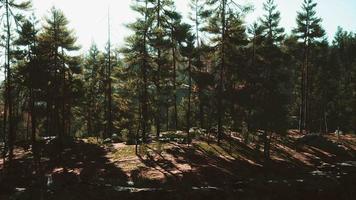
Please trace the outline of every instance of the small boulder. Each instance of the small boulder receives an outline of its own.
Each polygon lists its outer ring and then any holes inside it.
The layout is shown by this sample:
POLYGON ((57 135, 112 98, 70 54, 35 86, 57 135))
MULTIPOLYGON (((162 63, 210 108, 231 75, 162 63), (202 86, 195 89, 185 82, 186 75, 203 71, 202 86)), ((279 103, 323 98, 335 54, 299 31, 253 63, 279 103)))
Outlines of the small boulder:
POLYGON ((119 136, 117 134, 113 134, 111 138, 112 141, 116 143, 120 142, 119 141, 119 136))
POLYGON ((107 138, 103 140, 103 143, 106 144, 112 143, 112 139, 111 138, 107 138))

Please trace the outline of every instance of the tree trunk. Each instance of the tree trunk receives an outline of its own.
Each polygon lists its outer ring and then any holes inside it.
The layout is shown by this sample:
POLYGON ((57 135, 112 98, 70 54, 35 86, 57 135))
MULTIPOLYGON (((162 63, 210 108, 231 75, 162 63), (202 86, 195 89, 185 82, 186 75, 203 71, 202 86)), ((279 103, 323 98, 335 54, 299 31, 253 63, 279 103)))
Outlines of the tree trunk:
POLYGON ((309 133, 310 129, 309 124, 310 117, 309 110, 310 104, 309 97, 310 89, 309 78, 310 80, 309 73, 308 55, 309 53, 309 41, 306 48, 306 55, 305 62, 306 67, 305 77, 305 109, 304 114, 305 114, 304 118, 305 122, 305 127, 304 127, 307 133, 309 133))
POLYGON ((223 124, 222 126, 223 118, 222 120, 223 116, 224 110, 223 112, 223 107, 222 103, 224 78, 225 62, 225 34, 226 24, 225 20, 226 8, 226 0, 222 0, 222 31, 221 38, 222 36, 221 47, 221 63, 220 72, 218 94, 217 98, 218 102, 218 107, 217 105, 218 111, 218 143, 219 145, 223 135, 223 124))
POLYGON ((32 88, 30 88, 30 107, 31 125, 31 137, 32 149, 33 157, 36 168, 36 174, 38 169, 37 169, 40 164, 39 152, 37 151, 39 150, 36 142, 36 122, 35 105, 34 92, 32 88))
POLYGON ((169 131, 169 102, 167 99, 166 113, 166 130, 169 131))
POLYGON ((91 121, 92 117, 91 111, 90 104, 88 108, 87 125, 87 129, 88 135, 94 136, 93 134, 92 123, 92 119, 91 121))
POLYGON ((200 123, 200 127, 202 128, 206 127, 204 125, 204 108, 203 95, 203 91, 200 87, 198 93, 199 98, 198 96, 199 100, 199 113, 200 123))
MULTIPOLYGON (((157 81, 156 85, 157 89, 157 99, 158 97, 157 104, 156 123, 156 133, 158 139, 160 137, 161 127, 160 128, 161 120, 160 122, 161 114, 161 94, 160 81, 161 75, 160 77, 161 69, 161 49, 162 48, 158 47, 158 52, 157 59, 158 63, 157 78, 156 82, 157 81)), ((161 2, 162 1, 158 0, 157 21, 157 27, 160 28, 161 26, 161 18, 160 20, 161 14, 161 2)), ((162 39, 161 37, 160 39, 162 39)))
MULTIPOLYGON (((176 79, 176 75, 177 77, 176 70, 176 58, 175 43, 174 39, 172 39, 172 43, 173 47, 172 46, 173 63, 173 80, 174 100, 174 120, 175 130, 179 129, 178 128, 178 121, 177 100, 177 96, 176 79)), ((172 33, 172 38, 174 37, 172 33)))
POLYGON ((8 132, 8 138, 9 158, 9 163, 10 165, 13 157, 14 141, 14 137, 13 116, 12 88, 11 79, 12 79, 11 75, 10 59, 11 55, 10 44, 10 39, 11 35, 10 30, 10 14, 9 1, 7 0, 5 1, 6 17, 6 29, 7 33, 6 42, 6 71, 7 73, 6 78, 7 76, 6 88, 8 108, 8 123, 9 127, 8 132))
POLYGON ((268 131, 265 130, 263 134, 264 144, 264 157, 266 161, 270 160, 270 139, 268 135, 268 131))
POLYGON ((324 110, 324 117, 325 131, 326 135, 328 132, 328 127, 327 118, 327 114, 324 110))
MULTIPOLYGON (((7 124, 7 108, 8 110, 7 103, 8 102, 7 99, 8 99, 7 97, 7 93, 5 90, 4 97, 4 106, 3 123, 3 141, 4 143, 2 155, 3 157, 3 164, 5 168, 6 162, 7 146, 7 140, 6 142, 7 138, 6 136, 7 128, 6 130, 7 124)), ((6 68, 5 71, 5 80, 7 80, 6 75, 6 68)), ((6 89, 6 86, 5 87, 6 89)))
POLYGON ((26 142, 30 141, 29 140, 29 134, 30 120, 30 115, 28 112, 27 114, 26 118, 27 116, 26 123, 26 142))
MULTIPOLYGON (((143 57, 143 66, 141 70, 142 70, 143 84, 142 106, 142 131, 142 138, 145 138, 145 135, 147 131, 148 113, 148 89, 147 70, 147 51, 146 47, 147 39, 147 33, 148 29, 149 28, 145 27, 144 34, 143 43, 144 47, 143 52, 144 56, 143 57)), ((146 26, 147 18, 148 0, 145 1, 146 6, 145 17, 145 24, 146 26)))
POLYGON ((187 120, 187 143, 189 144, 191 141, 190 135, 191 117, 191 98, 192 84, 191 67, 191 59, 189 58, 188 62, 189 84, 188 99, 188 103, 187 120))
POLYGON ((111 44, 110 25, 110 16, 109 14, 108 21, 108 80, 107 78, 108 84, 108 136, 111 137, 113 133, 112 132, 113 127, 112 110, 112 83, 111 74, 112 70, 111 57, 111 44))
MULTIPOLYGON (((139 123, 135 136, 135 154, 138 155, 138 150, 139 136, 140 124, 142 123, 139 123)), ((138 110, 139 114, 139 121, 142 121, 142 107, 140 103, 139 106, 138 110)))
POLYGON ((67 97, 66 92, 67 94, 66 82, 65 69, 64 50, 62 47, 62 55, 63 59, 62 64, 62 78, 61 76, 62 82, 62 100, 61 105, 62 113, 61 128, 62 134, 65 138, 66 134, 67 136, 66 131, 66 105, 67 97))

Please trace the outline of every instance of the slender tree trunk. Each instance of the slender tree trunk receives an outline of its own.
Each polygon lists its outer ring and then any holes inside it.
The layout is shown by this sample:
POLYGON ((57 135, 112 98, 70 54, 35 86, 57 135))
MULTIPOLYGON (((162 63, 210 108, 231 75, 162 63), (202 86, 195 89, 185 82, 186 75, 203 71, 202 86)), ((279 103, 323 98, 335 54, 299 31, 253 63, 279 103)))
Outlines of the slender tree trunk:
MULTIPOLYGON (((160 128, 161 122, 161 96, 160 79, 160 75, 159 75, 161 70, 160 63, 159 66, 158 70, 157 87, 157 97, 158 95, 157 105, 156 122, 156 135, 158 139, 160 137, 161 127, 160 128)), ((160 58, 161 53, 160 49, 158 54, 160 58)))
MULTIPOLYGON (((38 150, 39 150, 36 142, 36 122, 35 105, 35 101, 34 92, 32 88, 30 88, 30 107, 31 125, 31 136, 32 150, 34 161, 36 168, 40 165, 39 153, 38 150)), ((36 171, 37 173, 37 168, 36 171)))
MULTIPOLYGON (((198 59, 198 63, 201 63, 200 42, 200 33, 199 28, 200 24, 199 15, 199 5, 198 1, 200 0, 195 0, 195 23, 196 41, 198 52, 198 56, 197 54, 198 59)), ((199 117, 200 127, 202 128, 206 127, 204 125, 204 110, 203 93, 203 89, 199 87, 198 89, 199 107, 199 117)), ((200 72, 204 71, 201 68, 200 67, 200 72)))
MULTIPOLYGON (((139 137, 140 125, 144 123, 139 123, 136 133, 135 138, 135 154, 138 155, 138 149, 139 137)), ((138 112, 139 114, 139 121, 143 122, 142 121, 142 107, 140 103, 139 104, 138 112)), ((142 94, 141 97, 143 98, 142 94)))
POLYGON ((112 85, 111 74, 112 70, 111 55, 111 46, 110 21, 110 15, 108 18, 108 56, 108 136, 111 137, 112 135, 113 124, 112 113, 112 85))
POLYGON ((108 108, 109 106, 108 111, 108 136, 111 137, 112 135, 113 124, 112 113, 112 89, 111 72, 111 66, 109 66, 110 70, 109 68, 109 81, 108 88, 109 86, 108 102, 108 108))
POLYGON ((169 100, 167 100, 166 113, 166 128, 168 132, 169 130, 169 100))
POLYGON ((106 121, 104 125, 103 123, 104 132, 103 135, 103 139, 109 138, 108 137, 108 124, 107 120, 108 112, 108 102, 107 89, 108 91, 107 86, 107 73, 105 69, 105 74, 104 91, 104 121, 106 121))
POLYGON ((267 159, 267 162, 270 158, 270 142, 268 131, 264 130, 263 134, 264 144, 264 157, 266 161, 267 159))
MULTIPOLYGON (((161 47, 158 47, 158 52, 157 59, 158 63, 157 80, 157 97, 158 99, 157 104, 156 123, 156 133, 158 139, 160 137, 161 127, 160 128, 161 122, 161 87, 160 89, 161 69, 162 65, 161 60, 161 47)), ((162 1, 158 0, 157 21, 157 27, 160 28, 161 26, 161 2, 162 1)), ((158 38, 161 39, 163 38, 158 38)))
POLYGON ((10 39, 11 35, 10 30, 10 14, 9 1, 7 0, 5 1, 6 17, 6 29, 7 33, 6 48, 7 55, 6 60, 7 82, 6 91, 7 89, 8 109, 8 113, 9 111, 8 118, 8 123, 9 127, 8 132, 8 138, 9 158, 9 163, 10 165, 13 157, 14 141, 14 137, 13 116, 13 110, 12 89, 12 82, 11 84, 12 76, 10 64, 11 53, 10 46, 10 39))
POLYGON ((47 92, 46 103, 46 135, 49 136, 50 132, 50 102, 49 97, 50 99, 49 95, 50 97, 49 92, 50 94, 49 90, 50 92, 49 86, 47 86, 47 90, 46 94, 47 92))
POLYGON ((88 109, 87 124, 87 131, 89 135, 93 136, 92 122, 91 118, 92 120, 92 116, 90 106, 88 109))
POLYGON ((199 105, 199 117, 200 127, 203 128, 205 127, 204 120, 204 109, 203 94, 202 88, 197 89, 200 91, 198 91, 199 105))
MULTIPOLYGON (((173 65, 173 80, 174 100, 174 120, 175 130, 179 129, 178 128, 178 119, 177 102, 177 95, 176 78, 177 75, 176 70, 176 57, 175 40, 173 38, 174 36, 172 32, 172 41, 171 41, 173 46, 172 47, 173 65)), ((172 31, 173 33, 173 28, 172 31)))
MULTIPOLYGON (((148 88, 147 71, 147 65, 145 60, 144 62, 144 66, 142 71, 143 73, 143 87, 142 108, 142 138, 145 138, 146 136, 148 125, 147 127, 148 115, 148 91, 147 86, 148 88)), ((145 59, 146 61, 146 58, 145 59)))
POLYGON ((8 144, 6 135, 7 131, 7 115, 8 107, 7 86, 7 64, 5 64, 5 74, 4 72, 5 80, 5 84, 4 101, 4 107, 3 124, 3 140, 4 144, 3 149, 3 164, 5 168, 6 162, 7 146, 8 144))
POLYGON ((145 26, 143 42, 144 47, 143 51, 144 57, 142 70, 143 84, 142 106, 142 112, 141 110, 142 116, 142 138, 143 138, 147 137, 145 136, 147 131, 148 113, 148 87, 147 68, 148 68, 147 63, 147 51, 146 47, 147 39, 147 33, 148 29, 147 25, 148 13, 147 15, 148 5, 148 0, 145 1, 146 6, 145 15, 145 26))
POLYGON ((62 58, 63 56, 62 65, 62 78, 61 76, 62 82, 62 100, 61 104, 62 108, 61 109, 62 113, 62 117, 61 128, 62 134, 65 138, 67 134, 66 133, 66 108, 67 94, 66 96, 67 90, 66 86, 65 65, 64 54, 64 50, 62 47, 62 58))
MULTIPOLYGON (((52 109, 51 107, 51 119, 53 122, 54 127, 51 129, 58 137, 58 143, 59 147, 58 148, 60 153, 58 155, 60 161, 62 156, 61 154, 63 150, 63 137, 62 122, 60 116, 60 108, 61 104, 60 99, 63 95, 64 91, 61 92, 60 88, 63 83, 62 80, 63 68, 63 62, 62 64, 59 57, 60 53, 59 50, 59 46, 57 42, 55 43, 54 54, 54 68, 55 66, 54 80, 53 87, 54 89, 52 97, 54 108, 52 109)), ((59 25, 57 21, 57 17, 56 13, 53 13, 54 25, 54 42, 59 40, 59 25)), ((63 109, 62 107, 62 111, 63 113, 63 109)))
POLYGON ((301 72, 301 102, 300 107, 299 126, 299 132, 301 133, 305 130, 306 126, 306 85, 306 77, 307 59, 307 38, 305 38, 304 41, 303 63, 302 65, 301 72))
POLYGON ((31 117, 30 119, 30 115, 28 112, 27 114, 26 118, 27 116, 26 121, 26 142, 30 141, 29 140, 29 133, 30 121, 31 117))
POLYGON ((327 114, 325 110, 324 112, 324 119, 325 131, 326 135, 327 134, 329 130, 328 129, 327 116, 327 114))
MULTIPOLYGON (((68 98, 67 107, 66 117, 67 121, 66 134, 67 132, 68 136, 71 136, 71 127, 72 123, 71 119, 72 113, 72 99, 70 98, 68 98)), ((68 78, 70 83, 73 82, 73 76, 70 72, 69 70, 68 73, 68 78)), ((70 85, 67 88, 67 90, 72 91, 72 89, 70 85)))
POLYGON ((226 5, 226 0, 222 0, 222 10, 221 14, 222 20, 222 31, 221 38, 222 36, 221 47, 221 62, 219 82, 218 90, 219 90, 217 98, 218 102, 218 107, 217 105, 218 111, 218 143, 219 145, 223 135, 223 124, 222 126, 223 118, 223 112, 224 114, 222 102, 223 92, 224 77, 225 63, 225 29, 226 21, 225 23, 226 5))
POLYGON ((191 139, 190 136, 191 117, 191 98, 192 88, 192 84, 191 67, 191 59, 189 58, 188 62, 189 84, 188 99, 188 103, 187 120, 187 143, 189 144, 191 139))
POLYGON ((305 120, 305 129, 308 134, 310 131, 310 126, 309 128, 310 122, 309 124, 310 118, 310 111, 309 113, 310 107, 310 100, 309 96, 310 92, 310 79, 309 55, 309 47, 310 41, 308 41, 306 51, 306 56, 305 60, 306 64, 305 84, 305 120))
MULTIPOLYGON (((304 97, 305 96, 301 95, 302 96, 301 98, 301 102, 299 104, 299 123, 298 128, 300 133, 302 133, 303 129, 303 124, 304 120, 303 118, 304 114, 303 109, 304 101, 304 97)), ((302 88, 301 91, 302 95, 304 92, 304 91, 303 87, 300 88, 302 88)), ((302 79, 301 84, 301 86, 304 84, 302 79)))

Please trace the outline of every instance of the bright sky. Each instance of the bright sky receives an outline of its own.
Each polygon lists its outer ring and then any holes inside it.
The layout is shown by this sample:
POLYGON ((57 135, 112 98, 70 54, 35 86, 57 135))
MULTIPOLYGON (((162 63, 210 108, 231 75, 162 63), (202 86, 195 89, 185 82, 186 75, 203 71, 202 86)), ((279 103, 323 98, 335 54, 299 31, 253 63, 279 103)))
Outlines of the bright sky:
MULTIPOLYGON (((134 1, 130 0, 102 0, 98 1, 94 0, 33 0, 34 10, 39 19, 42 19, 49 11, 52 6, 59 8, 65 13, 70 22, 70 27, 74 29, 78 38, 78 42, 82 47, 83 51, 87 50, 94 41, 102 49, 107 41, 107 23, 108 10, 110 10, 112 43, 118 46, 123 46, 125 37, 131 33, 124 25, 135 20, 135 13, 130 8, 130 4, 134 1)), ((317 15, 323 18, 322 25, 326 30, 330 41, 339 25, 346 30, 356 32, 356 0, 315 0, 318 4, 317 11, 317 15)), ((276 0, 279 9, 281 13, 282 17, 281 25, 289 32, 292 28, 296 26, 295 20, 296 16, 296 12, 300 9, 303 0, 276 0)), ((236 2, 251 2, 255 7, 255 11, 247 16, 246 23, 251 23, 262 15, 262 4, 266 0, 236 0, 236 2)), ((189 10, 188 3, 189 0, 175 0, 176 4, 177 10, 182 12, 184 17, 187 19, 189 10)))

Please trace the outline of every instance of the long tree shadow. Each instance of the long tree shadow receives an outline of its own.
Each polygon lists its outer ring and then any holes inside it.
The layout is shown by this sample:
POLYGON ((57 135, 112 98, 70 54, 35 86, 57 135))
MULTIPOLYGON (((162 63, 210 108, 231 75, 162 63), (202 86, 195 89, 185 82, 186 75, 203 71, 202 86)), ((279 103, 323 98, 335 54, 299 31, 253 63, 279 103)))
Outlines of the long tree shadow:
POLYGON ((205 149, 198 146, 199 145, 195 145, 190 147, 184 147, 185 150, 181 150, 183 147, 177 148, 172 148, 166 151, 176 158, 178 162, 184 162, 188 163, 192 166, 192 170, 183 172, 183 175, 181 179, 181 184, 186 186, 193 185, 220 186, 235 182, 242 178, 246 178, 259 171, 259 167, 250 163, 239 160, 232 160, 215 154, 210 152, 205 149))
MULTIPOLYGON (((308 143, 308 145, 315 148, 321 152, 327 152, 328 154, 335 155, 333 156, 329 156, 326 154, 323 153, 319 156, 323 159, 337 158, 338 161, 343 160, 351 160, 356 158, 356 151, 355 151, 352 149, 347 150, 343 148, 337 143, 329 140, 328 138, 324 137, 319 137, 315 140, 313 140, 308 143)), ((332 159, 331 161, 334 160, 336 159, 332 159)))
MULTIPOLYGON (((287 147, 296 151, 296 152, 304 154, 310 160, 311 164, 317 165, 321 162, 332 162, 330 163, 340 162, 348 160, 356 160, 356 152, 351 148, 347 149, 343 148, 336 142, 331 140, 325 136, 319 136, 306 141, 300 142, 298 140, 290 138, 285 142, 283 144, 287 147)), ((282 151, 279 153, 284 154, 285 158, 289 158, 293 157, 286 152, 282 151)), ((294 159, 289 160, 293 163, 298 164, 301 166, 304 164, 298 163, 300 160, 294 159)))
MULTIPOLYGON (((127 185, 128 178, 126 174, 106 157, 107 151, 105 148, 94 144, 89 144, 81 141, 69 140, 64 143, 62 154, 58 149, 56 142, 52 142, 48 144, 42 144, 40 170, 34 174, 33 157, 31 153, 27 154, 14 160, 12 164, 12 171, 15 173, 9 173, 2 181, 0 187, 5 184, 9 194, 14 193, 16 188, 24 188, 27 196, 24 198, 39 199, 44 197, 51 199, 66 199, 65 194, 69 194, 69 190, 76 191, 79 199, 79 196, 88 194, 94 187, 114 185, 127 185)), ((3 186, 0 190, 3 191, 3 186)))

